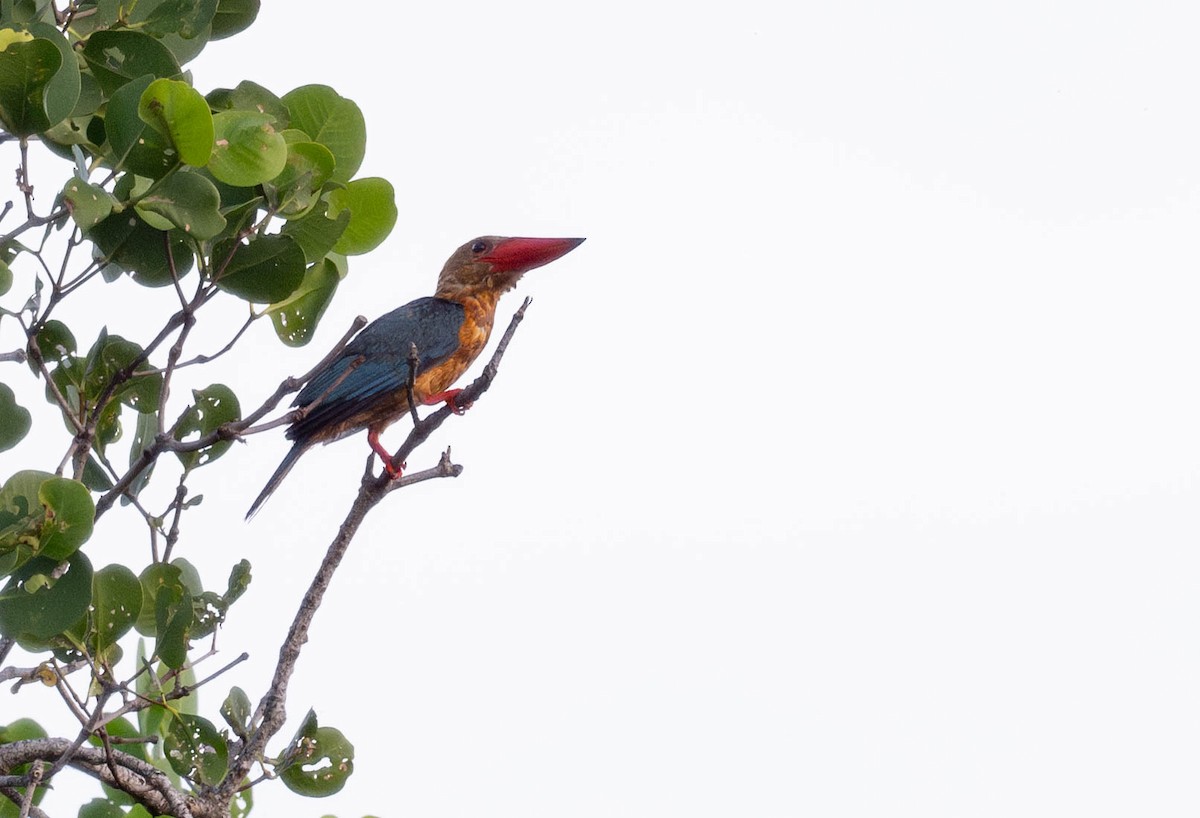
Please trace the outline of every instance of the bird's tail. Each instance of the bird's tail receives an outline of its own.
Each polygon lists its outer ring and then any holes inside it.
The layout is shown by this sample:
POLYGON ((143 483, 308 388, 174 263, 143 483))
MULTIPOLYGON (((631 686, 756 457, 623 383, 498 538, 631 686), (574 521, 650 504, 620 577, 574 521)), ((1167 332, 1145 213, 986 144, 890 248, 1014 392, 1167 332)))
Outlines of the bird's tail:
POLYGON ((254 501, 246 515, 245 520, 250 520, 278 486, 286 476, 299 458, 312 444, 306 441, 297 441, 288 453, 270 478, 262 491, 254 501))

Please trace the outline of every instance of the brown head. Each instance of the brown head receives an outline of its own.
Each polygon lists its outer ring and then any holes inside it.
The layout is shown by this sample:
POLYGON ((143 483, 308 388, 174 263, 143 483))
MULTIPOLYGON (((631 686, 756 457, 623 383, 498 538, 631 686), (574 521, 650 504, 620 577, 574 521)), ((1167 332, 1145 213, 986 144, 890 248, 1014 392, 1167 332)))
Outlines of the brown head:
POLYGON ((447 261, 439 277, 436 293, 438 297, 451 299, 488 292, 498 295, 512 288, 525 272, 549 263, 563 256, 583 242, 584 238, 535 238, 484 236, 472 240, 461 246, 447 261))

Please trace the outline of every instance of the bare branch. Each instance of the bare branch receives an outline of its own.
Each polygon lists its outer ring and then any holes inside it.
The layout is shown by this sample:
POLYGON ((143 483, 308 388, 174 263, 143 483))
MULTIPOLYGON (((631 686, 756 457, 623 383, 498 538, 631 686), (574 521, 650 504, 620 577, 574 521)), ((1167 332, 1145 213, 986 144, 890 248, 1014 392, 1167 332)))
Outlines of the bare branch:
POLYGON ((223 814, 201 799, 184 795, 175 789, 167 775, 149 763, 121 751, 83 746, 72 749, 72 741, 62 738, 44 738, 23 740, 0 745, 0 769, 11 769, 16 766, 39 760, 48 761, 71 751, 69 765, 109 785, 127 793, 144 806, 153 814, 174 816, 178 818, 217 818, 223 814), (109 764, 109 755, 114 763, 109 764))

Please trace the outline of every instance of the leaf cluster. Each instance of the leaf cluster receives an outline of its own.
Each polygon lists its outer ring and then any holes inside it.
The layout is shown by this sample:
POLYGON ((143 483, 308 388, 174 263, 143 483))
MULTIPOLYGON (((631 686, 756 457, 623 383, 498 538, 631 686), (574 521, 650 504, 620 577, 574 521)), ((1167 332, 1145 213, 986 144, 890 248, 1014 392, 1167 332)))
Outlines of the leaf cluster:
MULTIPOLYGON (((202 94, 185 66, 211 41, 234 34, 254 22, 259 0, 0 0, 0 142, 16 143, 20 157, 13 205, 0 212, 0 327, 20 327, 22 347, 0 355, 19 374, 40 379, 49 415, 61 419, 67 448, 60 461, 0 477, 0 680, 57 686, 80 724, 80 741, 57 762, 79 764, 106 783, 104 797, 83 806, 80 816, 184 814, 178 794, 236 793, 219 807, 241 814, 250 810, 249 779, 225 786, 232 760, 262 726, 246 694, 235 686, 221 708, 222 728, 197 710, 196 691, 230 666, 197 681, 196 669, 216 652, 200 653, 250 583, 250 564, 234 564, 223 589, 206 588, 194 566, 174 554, 186 513, 203 501, 187 485, 194 472, 220 459, 236 436, 274 405, 246 414, 235 391, 219 382, 172 397, 171 380, 184 367, 202 365, 231 350, 251 324, 266 316, 282 344, 307 344, 349 267, 347 258, 373 250, 392 231, 396 217, 393 188, 383 179, 358 177, 366 146, 365 122, 358 106, 326 85, 307 85, 278 94, 249 80, 202 94), (106 327, 84 338, 59 305, 93 288, 119 285, 167 289, 177 303, 154 336, 135 341, 106 327), (149 546, 145 567, 94 563, 88 542, 104 514, 118 502, 144 520, 149 546), (214 298, 244 302, 248 318, 226 346, 211 355, 186 354, 192 329, 214 298), (63 173, 47 212, 35 209, 27 154, 32 146, 62 158, 63 173), (1 667, 15 646, 39 659, 35 667, 1 667), (145 791, 124 784, 122 769, 165 784, 145 791), (105 764, 90 769, 79 748, 87 741, 103 750, 105 764), (166 487, 156 500, 150 485, 166 487)), ((255 755, 263 774, 307 796, 339 791, 353 768, 353 748, 336 729, 319 726, 312 714, 278 757, 255 755)), ((0 452, 15 447, 31 429, 33 415, 7 383, 0 383, 0 452)), ((27 765, 4 769, 5 752, 39 737, 37 724, 22 719, 0 728, 0 774, 22 774, 27 765)), ((14 806, 0 799, 0 818, 14 806)))

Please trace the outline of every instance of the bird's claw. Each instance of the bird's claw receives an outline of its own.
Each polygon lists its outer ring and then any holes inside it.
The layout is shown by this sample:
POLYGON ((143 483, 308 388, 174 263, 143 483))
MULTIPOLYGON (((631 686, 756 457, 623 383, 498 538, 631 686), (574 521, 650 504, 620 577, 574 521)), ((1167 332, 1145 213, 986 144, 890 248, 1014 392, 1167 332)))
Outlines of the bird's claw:
POLYGON ((444 402, 456 415, 463 415, 474 404, 470 400, 460 404, 458 398, 464 389, 459 388, 441 392, 427 396, 423 402, 427 405, 433 405, 440 402, 444 402))
POLYGON ((395 465, 393 460, 390 458, 383 458, 383 464, 391 480, 398 480, 402 476, 403 470, 407 468, 406 462, 401 462, 399 466, 395 465))

